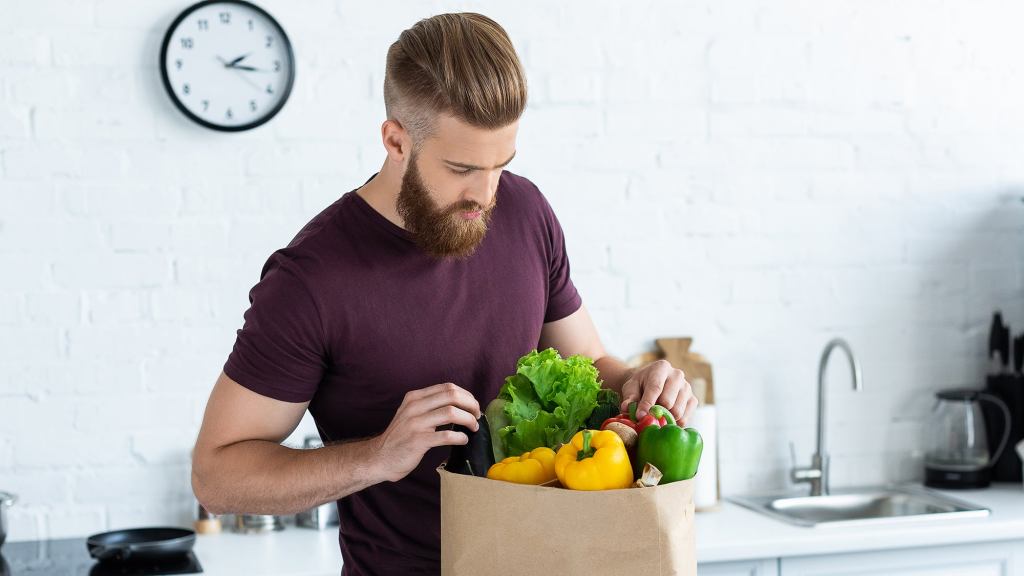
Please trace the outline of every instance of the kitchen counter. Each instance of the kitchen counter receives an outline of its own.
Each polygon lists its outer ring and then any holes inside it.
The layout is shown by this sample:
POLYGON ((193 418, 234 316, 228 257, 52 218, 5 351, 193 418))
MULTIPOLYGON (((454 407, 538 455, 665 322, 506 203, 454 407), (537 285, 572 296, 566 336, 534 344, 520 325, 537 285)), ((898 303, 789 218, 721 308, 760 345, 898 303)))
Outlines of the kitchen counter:
POLYGON ((337 527, 321 531, 289 525, 283 531, 261 534, 239 534, 231 532, 197 535, 195 551, 207 576, 231 576, 241 574, 253 576, 264 575, 287 576, 338 576, 341 571, 342 561, 338 541, 337 527))
MULTIPOLYGON (((1024 489, 1019 485, 997 484, 986 490, 958 491, 938 491, 944 495, 987 507, 993 512, 986 518, 973 518, 874 526, 801 528, 772 519, 727 501, 721 502, 717 510, 698 513, 696 517, 697 549, 698 561, 702 563, 917 547, 921 546, 1024 539, 1024 489)), ((242 535, 230 533, 200 536, 197 541, 196 552, 208 575, 217 576, 232 574, 338 575, 341 563, 336 530, 320 532, 289 526, 286 531, 262 535, 242 535)))
MULTIPOLYGON (((721 502, 717 510, 699 513, 696 518, 697 552, 699 564, 776 558, 1013 540, 1024 540, 1024 490, 1018 485, 998 484, 986 490, 962 491, 939 491, 944 495, 987 507, 993 512, 986 518, 971 518, 889 525, 802 528, 777 521, 727 501, 721 502)), ((195 552, 207 576, 260 575, 295 576, 338 576, 342 564, 336 529, 317 531, 289 525, 286 530, 272 533, 243 535, 230 532, 197 536, 195 552)), ((75 544, 87 565, 83 541, 75 544)), ((16 568, 11 575, 15 576, 21 572, 16 568)))

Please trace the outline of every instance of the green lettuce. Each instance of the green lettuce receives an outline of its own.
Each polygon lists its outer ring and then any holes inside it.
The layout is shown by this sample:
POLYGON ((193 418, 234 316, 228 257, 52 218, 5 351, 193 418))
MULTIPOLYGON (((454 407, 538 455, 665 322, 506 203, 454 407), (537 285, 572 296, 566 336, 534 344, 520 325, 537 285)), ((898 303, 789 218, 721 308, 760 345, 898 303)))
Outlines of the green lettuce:
POLYGON ((518 360, 516 373, 508 377, 497 398, 506 400, 503 410, 510 424, 500 429, 499 436, 506 455, 515 456, 542 446, 553 448, 568 441, 580 430, 598 404, 597 398, 601 387, 598 372, 591 359, 581 355, 575 355, 563 359, 555 349, 549 348, 543 351, 534 350, 518 360))

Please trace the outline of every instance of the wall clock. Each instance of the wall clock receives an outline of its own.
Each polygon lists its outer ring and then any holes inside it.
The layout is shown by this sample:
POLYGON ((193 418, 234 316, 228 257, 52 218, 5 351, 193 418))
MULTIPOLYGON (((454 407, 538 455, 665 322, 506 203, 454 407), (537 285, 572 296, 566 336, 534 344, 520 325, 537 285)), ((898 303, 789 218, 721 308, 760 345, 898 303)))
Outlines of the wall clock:
POLYGON ((164 37, 160 54, 160 68, 165 89, 176 107, 188 117, 201 125, 220 131, 243 131, 262 125, 278 113, 287 101, 294 82, 294 58, 291 44, 283 28, 271 15, 254 4, 241 0, 205 0, 187 8, 174 20, 164 37))

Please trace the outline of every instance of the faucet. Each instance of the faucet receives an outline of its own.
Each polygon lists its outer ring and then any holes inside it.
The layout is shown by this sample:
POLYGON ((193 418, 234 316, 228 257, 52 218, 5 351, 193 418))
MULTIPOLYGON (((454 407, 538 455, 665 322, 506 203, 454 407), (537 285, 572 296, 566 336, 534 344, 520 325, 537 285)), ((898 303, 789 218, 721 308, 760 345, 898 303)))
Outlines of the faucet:
POLYGON ((811 486, 811 496, 820 496, 829 494, 828 474, 829 470, 829 457, 826 450, 825 421, 825 376, 829 359, 833 350, 838 347, 845 352, 851 366, 854 391, 863 390, 861 367, 854 357, 852 350, 847 342, 840 338, 835 338, 827 343, 819 362, 818 383, 817 428, 817 446, 809 467, 802 468, 796 467, 795 445, 790 441, 790 448, 793 465, 790 476, 794 483, 808 482, 811 486))

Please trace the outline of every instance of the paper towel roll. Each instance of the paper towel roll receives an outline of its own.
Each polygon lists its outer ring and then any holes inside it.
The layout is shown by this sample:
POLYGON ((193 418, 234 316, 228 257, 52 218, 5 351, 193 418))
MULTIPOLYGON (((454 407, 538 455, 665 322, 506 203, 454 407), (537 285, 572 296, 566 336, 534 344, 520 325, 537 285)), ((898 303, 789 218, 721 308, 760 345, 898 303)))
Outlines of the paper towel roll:
POLYGON ((718 504, 718 481, 717 474, 718 470, 717 447, 717 424, 716 407, 712 405, 699 405, 690 421, 685 426, 694 428, 700 433, 703 440, 703 451, 698 471, 695 477, 694 502, 696 510, 711 508, 718 504))

